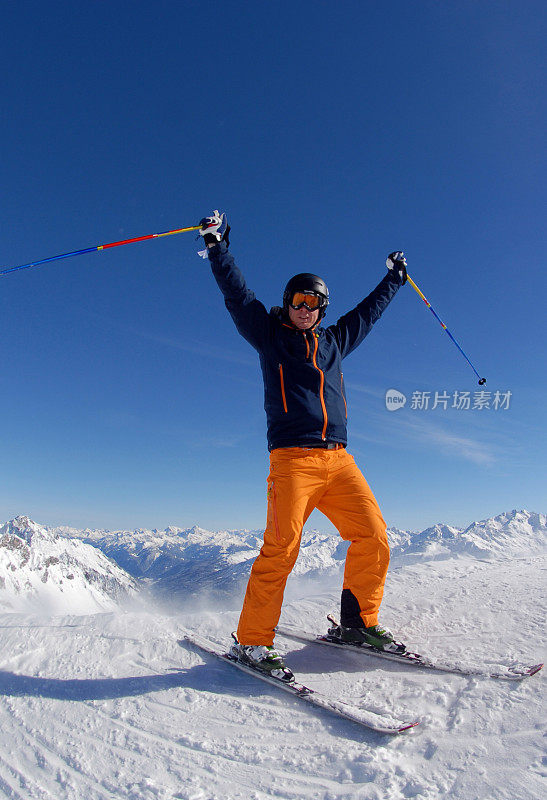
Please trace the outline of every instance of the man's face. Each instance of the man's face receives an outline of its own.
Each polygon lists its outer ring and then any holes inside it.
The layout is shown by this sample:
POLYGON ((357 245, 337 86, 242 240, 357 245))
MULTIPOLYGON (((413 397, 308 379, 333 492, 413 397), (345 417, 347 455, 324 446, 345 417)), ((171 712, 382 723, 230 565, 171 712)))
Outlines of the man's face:
POLYGON ((294 326, 301 330, 311 329, 317 322, 320 313, 319 309, 312 311, 308 310, 304 305, 298 309, 294 309, 290 304, 288 308, 289 317, 294 326))

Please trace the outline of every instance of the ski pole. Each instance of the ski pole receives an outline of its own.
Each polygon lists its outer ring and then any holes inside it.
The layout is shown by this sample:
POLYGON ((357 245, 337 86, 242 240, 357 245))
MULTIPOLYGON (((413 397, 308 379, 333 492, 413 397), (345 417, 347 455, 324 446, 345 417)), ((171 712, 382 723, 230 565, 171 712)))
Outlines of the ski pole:
POLYGON ((430 303, 415 283, 407 273, 407 280, 425 303, 453 342, 469 364, 479 379, 478 384, 482 386, 482 385, 486 384, 486 378, 480 376, 476 369, 466 354, 448 329, 444 322, 442 321, 433 308, 430 303))
POLYGON ((8 274, 12 272, 38 266, 50 262, 70 257, 103 250, 133 243, 172 235, 192 231, 199 230, 201 226, 194 226, 177 229, 159 233, 155 233, 139 237, 129 239, 86 248, 65 253, 20 265, 0 270, 0 276, 8 274))

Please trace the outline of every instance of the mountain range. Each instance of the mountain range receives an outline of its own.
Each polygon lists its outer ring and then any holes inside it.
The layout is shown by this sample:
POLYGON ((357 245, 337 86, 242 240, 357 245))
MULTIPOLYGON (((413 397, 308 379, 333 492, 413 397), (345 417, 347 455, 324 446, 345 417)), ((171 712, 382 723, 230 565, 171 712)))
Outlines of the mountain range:
MULTIPOLYGON (((43 607, 72 609, 77 613, 109 609, 146 587, 161 597, 175 599, 190 598, 206 591, 218 597, 228 597, 243 590, 253 561, 260 550, 263 532, 254 530, 232 530, 208 531, 197 526, 186 529, 171 527, 161 530, 110 531, 41 526, 23 515, 0 526, 0 609, 19 610, 29 603, 43 607)), ((538 553, 545 548, 547 537, 547 515, 522 510, 514 510, 475 523, 463 529, 444 524, 437 524, 420 532, 388 528, 393 567, 424 561, 439 560, 466 555, 482 560, 511 558, 538 553)), ((304 531, 299 557, 292 578, 314 578, 341 575, 348 544, 336 535, 312 531, 304 531)))

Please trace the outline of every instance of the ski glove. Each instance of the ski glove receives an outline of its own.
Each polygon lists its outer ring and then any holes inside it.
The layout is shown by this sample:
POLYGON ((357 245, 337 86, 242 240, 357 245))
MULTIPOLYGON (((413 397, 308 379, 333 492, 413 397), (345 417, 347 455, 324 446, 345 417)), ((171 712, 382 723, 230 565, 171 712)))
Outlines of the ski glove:
POLYGON ((215 210, 211 215, 202 219, 199 223, 201 227, 199 233, 203 238, 206 245, 211 244, 215 244, 224 240, 229 246, 229 237, 230 227, 227 222, 227 218, 225 213, 215 210))
POLYGON ((402 251, 394 251, 387 257, 386 264, 387 268, 399 277, 403 286, 407 280, 407 273, 406 269, 407 265, 406 259, 402 251))

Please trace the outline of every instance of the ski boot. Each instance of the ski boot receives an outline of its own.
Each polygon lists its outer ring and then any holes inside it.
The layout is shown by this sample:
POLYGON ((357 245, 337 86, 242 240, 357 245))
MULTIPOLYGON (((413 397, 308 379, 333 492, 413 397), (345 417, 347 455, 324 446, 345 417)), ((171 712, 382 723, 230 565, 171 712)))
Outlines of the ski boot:
POLYGON ((332 641, 359 646, 365 645, 378 650, 399 654, 404 653, 406 649, 405 645, 395 641, 392 633, 386 628, 380 625, 376 625, 368 627, 346 627, 337 622, 334 617, 329 615, 328 619, 331 624, 326 636, 332 641))
POLYGON ((259 645, 243 645, 238 642, 235 632, 231 634, 234 639, 234 643, 230 649, 230 656, 236 658, 239 662, 259 671, 270 675, 275 678, 284 682, 290 682, 294 681, 294 675, 290 669, 286 666, 282 656, 277 651, 273 646, 259 645))

